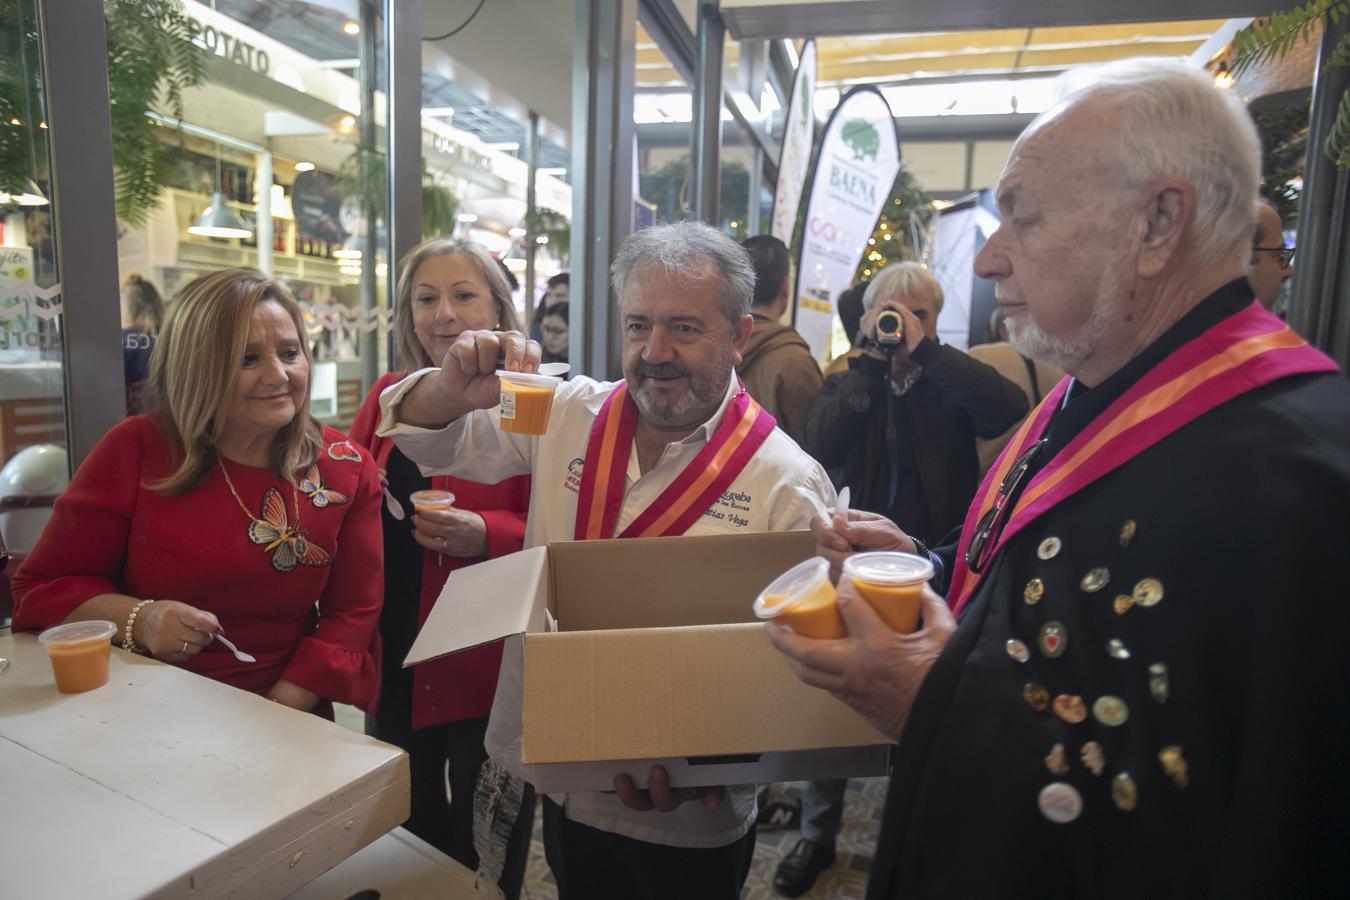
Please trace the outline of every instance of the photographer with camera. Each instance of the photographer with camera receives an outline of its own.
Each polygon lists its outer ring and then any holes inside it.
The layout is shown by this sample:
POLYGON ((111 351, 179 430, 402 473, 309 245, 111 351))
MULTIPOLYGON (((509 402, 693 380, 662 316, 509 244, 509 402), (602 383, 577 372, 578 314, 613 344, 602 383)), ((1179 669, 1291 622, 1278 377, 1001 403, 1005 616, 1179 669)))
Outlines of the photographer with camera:
POLYGON ((974 439, 999 435, 1027 413, 1028 405, 1023 391, 992 368, 937 340, 937 319, 943 303, 942 287, 926 269, 913 262, 888 265, 869 283, 863 299, 864 313, 859 327, 866 348, 846 372, 829 375, 809 418, 803 446, 827 468, 841 471, 839 486, 849 485, 856 508, 884 514, 908 533, 930 542, 959 526, 980 478, 974 439))
MULTIPOLYGON (((910 261, 885 266, 867 285, 859 329, 864 352, 849 362, 849 370, 828 375, 809 417, 802 446, 832 473, 838 488, 850 487, 853 508, 884 515, 920 542, 935 543, 959 526, 978 486, 980 474, 975 438, 997 437, 1029 412, 1024 392, 991 367, 938 340, 937 321, 944 300, 941 285, 924 267, 910 261)), ((846 781, 812 782, 803 788, 802 838, 779 866, 773 883, 777 893, 788 898, 803 895, 835 860, 834 844, 842 814, 846 781)))

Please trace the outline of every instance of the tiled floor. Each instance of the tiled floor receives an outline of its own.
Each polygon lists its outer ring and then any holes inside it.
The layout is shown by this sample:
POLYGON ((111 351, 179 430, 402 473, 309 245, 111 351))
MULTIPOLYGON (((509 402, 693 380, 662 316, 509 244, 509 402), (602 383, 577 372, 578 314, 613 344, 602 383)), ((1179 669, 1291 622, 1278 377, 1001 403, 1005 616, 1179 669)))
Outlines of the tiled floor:
MULTIPOLYGON (((821 875, 812 891, 803 896, 809 900, 859 900, 863 897, 877 839, 886 791, 886 778, 855 779, 850 782, 841 829, 836 848, 838 857, 835 865, 821 875)), ((743 900, 769 900, 778 896, 772 890, 773 877, 779 863, 791 850, 799 835, 796 831, 759 831, 752 868, 742 895, 743 900)), ((556 889, 544 857, 541 833, 541 815, 536 815, 534 836, 522 896, 526 900, 556 900, 556 889)), ((338 706, 336 718, 339 724, 359 732, 363 730, 363 718, 355 708, 338 706)))

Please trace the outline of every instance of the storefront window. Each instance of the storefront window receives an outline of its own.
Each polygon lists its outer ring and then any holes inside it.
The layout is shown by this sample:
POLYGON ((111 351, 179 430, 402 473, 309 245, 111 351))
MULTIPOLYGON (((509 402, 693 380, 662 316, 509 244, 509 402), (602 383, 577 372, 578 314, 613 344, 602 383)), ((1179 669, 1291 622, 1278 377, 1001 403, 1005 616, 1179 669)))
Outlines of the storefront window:
POLYGON ((500 261, 515 281, 514 301, 522 316, 540 302, 549 280, 569 266, 571 209, 570 154, 565 126, 543 115, 536 115, 539 146, 535 209, 530 211, 527 201, 529 170, 528 151, 531 120, 528 106, 499 90, 481 91, 489 83, 482 73, 475 73, 436 44, 424 54, 422 129, 423 164, 426 173, 422 199, 424 237, 448 234, 478 242, 500 261), (526 285, 528 229, 535 233, 535 284, 526 285), (439 217, 428 214, 433 210, 443 211, 439 217), (481 93, 491 93, 493 100, 486 99, 481 93))
MULTIPOLYGON (((639 217, 645 215, 661 223, 693 218, 693 174, 690 158, 694 113, 693 94, 655 40, 640 26, 636 35, 634 120, 638 143, 636 165, 639 175, 639 217)), ((724 103, 721 109, 722 128, 719 155, 719 192, 718 227, 738 241, 749 235, 751 196, 757 197, 762 207, 767 195, 755 174, 753 151, 749 136, 744 133, 724 103)), ((723 50, 724 78, 737 78, 741 51, 740 43, 727 36, 723 50)), ((765 117, 779 108, 770 91, 761 101, 765 117)))
MULTIPOLYGON (((55 250, 50 185, 50 163, 36 0, 14 0, 0 6, 0 52, 8 76, 0 84, 0 466, 0 533, 9 549, 26 552, 36 542, 55 496, 66 486, 68 470, 63 368, 64 364, 60 272, 55 250)), ((8 615, 0 608, 0 623, 8 615)))
POLYGON ((156 323, 142 313, 136 295, 153 289, 168 300, 190 280, 231 265, 255 267, 285 283, 305 309, 315 365, 312 408, 318 418, 345 428, 373 377, 386 369, 388 269, 387 253, 386 104, 382 3, 281 0, 179 0, 122 0, 108 6, 110 53, 109 82, 115 104, 136 85, 123 84, 133 75, 118 66, 114 17, 127 14, 127 8, 178 5, 180 13, 147 24, 179 34, 179 19, 200 60, 175 109, 171 93, 150 93, 139 108, 117 114, 145 117, 164 163, 154 168, 150 202, 129 206, 128 161, 114 140, 114 162, 118 169, 119 263, 126 342, 152 345, 156 323))

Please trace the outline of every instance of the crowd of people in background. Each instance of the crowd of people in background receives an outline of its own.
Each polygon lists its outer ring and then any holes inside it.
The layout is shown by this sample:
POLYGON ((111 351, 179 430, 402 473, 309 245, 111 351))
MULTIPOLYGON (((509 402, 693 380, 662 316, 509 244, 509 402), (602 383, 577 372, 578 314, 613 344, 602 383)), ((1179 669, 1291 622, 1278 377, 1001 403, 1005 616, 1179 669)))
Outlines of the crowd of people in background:
MULTIPOLYGON (((147 279, 128 279, 125 348, 128 419, 107 434, 77 472, 14 582, 16 630, 92 618, 117 623, 119 645, 320 716, 342 702, 366 710, 368 732, 409 752, 413 832, 471 868, 478 866, 472 797, 488 757, 512 768, 510 736, 489 734, 501 643, 405 669, 401 663, 453 570, 552 541, 810 529, 832 569, 857 550, 900 550, 932 561, 920 632, 898 636, 840 580, 845 639, 819 642, 770 624, 765 631, 799 678, 842 699, 899 745, 869 896, 1329 896, 1350 886, 1350 778, 1338 755, 1349 743, 1345 550, 1350 541, 1350 391, 1333 364, 1271 314, 1293 269, 1277 211, 1254 195, 1260 143, 1245 111, 1184 65, 1121 62, 1041 116, 1018 139, 996 193, 1002 221, 977 254, 975 272, 997 286, 985 341, 962 351, 938 335, 945 291, 922 264, 892 263, 836 301, 851 349, 825 366, 792 327, 790 250, 769 235, 735 241, 697 222, 651 226, 623 241, 609 274, 622 332, 622 381, 575 373, 558 387, 547 433, 534 438, 503 430, 495 371, 568 360, 569 274, 552 276, 527 326, 513 304, 509 270, 475 243, 428 239, 404 259, 396 288, 392 370, 373 385, 347 435, 320 423, 309 411, 311 351, 301 310, 283 284, 244 268, 198 278, 166 306, 147 279), (749 500, 736 523, 710 516, 677 487, 690 470, 749 500), (450 508, 427 509, 413 497, 424 490, 453 494, 450 508), (258 657, 245 665, 213 639, 226 634, 258 657), (609 492, 611 501, 582 509, 578 496, 609 492)), ((752 785, 677 790, 658 766, 642 788, 620 775, 613 791, 542 798, 545 848, 561 897, 732 898, 741 895, 760 828, 798 826, 802 834, 773 877, 779 895, 802 896, 835 860, 846 781, 817 782, 759 797, 752 785)), ((527 786, 498 883, 507 898, 519 897, 536 803, 527 786)))

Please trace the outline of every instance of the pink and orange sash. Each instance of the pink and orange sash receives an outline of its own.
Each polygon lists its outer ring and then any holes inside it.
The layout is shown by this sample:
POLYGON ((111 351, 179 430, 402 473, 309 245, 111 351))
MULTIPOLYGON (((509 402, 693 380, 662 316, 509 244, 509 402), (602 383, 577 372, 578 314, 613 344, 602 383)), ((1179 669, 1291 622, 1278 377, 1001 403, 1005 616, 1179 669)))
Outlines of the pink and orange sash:
MULTIPOLYGON (((1048 510, 1206 412, 1239 395, 1282 378, 1305 373, 1338 371, 1335 362, 1307 343, 1276 317, 1255 303, 1212 327, 1176 351, 1132 386, 1040 470, 1023 491, 988 557, 992 559, 1010 539, 1048 510)), ((999 486, 1015 461, 1036 441, 1043 436, 1071 381, 1067 378, 1057 385, 1027 418, 983 480, 963 525, 947 602, 958 614, 973 595, 981 576, 968 570, 964 557, 979 521, 996 501, 999 486)))
MULTIPOLYGON (((712 437, 661 495, 619 534, 620 538, 682 535, 732 483, 776 425, 775 419, 741 388, 733 398, 712 437)), ((620 382, 603 404, 593 424, 587 448, 579 491, 574 540, 606 539, 613 537, 622 503, 638 413, 635 401, 628 395, 626 382, 620 382)))

